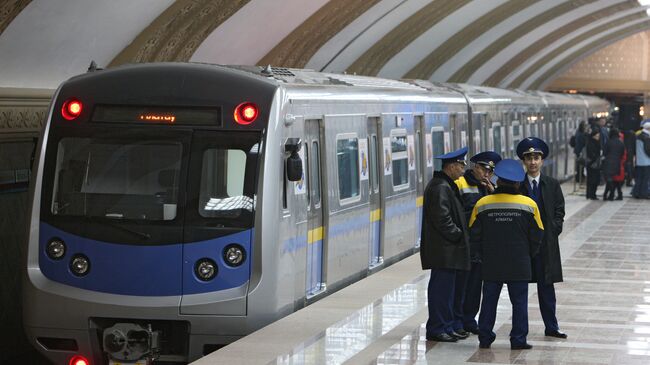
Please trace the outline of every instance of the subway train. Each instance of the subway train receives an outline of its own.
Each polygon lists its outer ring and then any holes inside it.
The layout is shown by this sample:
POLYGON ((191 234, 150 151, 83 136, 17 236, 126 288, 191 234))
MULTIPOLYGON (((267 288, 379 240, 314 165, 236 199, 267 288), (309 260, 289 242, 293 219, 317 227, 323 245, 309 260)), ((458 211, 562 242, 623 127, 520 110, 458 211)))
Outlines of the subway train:
POLYGON ((608 112, 609 104, 600 98, 406 80, 402 81, 283 68, 177 63, 133 65, 89 72, 64 82, 55 93, 37 150, 31 193, 29 230, 23 280, 24 329, 35 347, 56 364, 188 363, 417 251, 419 244, 424 187, 439 164, 433 156, 468 145, 471 153, 493 149, 505 157, 514 157, 516 142, 529 135, 546 139, 551 150, 544 172, 564 180, 573 174, 573 156, 567 144, 579 121, 608 112))

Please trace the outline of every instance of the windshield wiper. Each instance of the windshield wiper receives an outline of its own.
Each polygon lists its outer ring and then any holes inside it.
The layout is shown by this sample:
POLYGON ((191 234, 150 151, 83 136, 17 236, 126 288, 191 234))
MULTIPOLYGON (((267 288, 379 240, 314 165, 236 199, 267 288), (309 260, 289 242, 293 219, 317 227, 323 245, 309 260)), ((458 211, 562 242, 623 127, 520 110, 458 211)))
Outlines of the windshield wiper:
POLYGON ((137 236, 143 239, 150 239, 151 235, 150 234, 138 231, 110 222, 97 222, 101 224, 102 224, 118 229, 128 232, 137 236))

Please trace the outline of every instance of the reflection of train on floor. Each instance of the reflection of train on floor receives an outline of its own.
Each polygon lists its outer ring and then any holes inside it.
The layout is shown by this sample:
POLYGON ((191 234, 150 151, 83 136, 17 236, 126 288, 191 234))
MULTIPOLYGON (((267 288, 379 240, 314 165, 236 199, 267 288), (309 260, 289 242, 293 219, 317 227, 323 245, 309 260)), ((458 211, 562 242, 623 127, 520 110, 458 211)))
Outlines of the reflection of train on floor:
POLYGON ((561 179, 571 176, 573 164, 566 141, 578 122, 607 109, 609 104, 597 98, 514 91, 459 85, 439 85, 423 81, 407 82, 275 68, 227 67, 199 64, 147 64, 88 73, 65 82, 56 93, 41 142, 34 189, 24 291, 24 327, 37 348, 57 363, 72 363, 85 357, 91 363, 128 362, 155 357, 160 361, 188 361, 230 342, 415 251, 418 240, 423 188, 437 166, 433 156, 468 144, 472 152, 491 148, 511 158, 517 141, 527 135, 541 136, 552 150, 545 171, 561 179))

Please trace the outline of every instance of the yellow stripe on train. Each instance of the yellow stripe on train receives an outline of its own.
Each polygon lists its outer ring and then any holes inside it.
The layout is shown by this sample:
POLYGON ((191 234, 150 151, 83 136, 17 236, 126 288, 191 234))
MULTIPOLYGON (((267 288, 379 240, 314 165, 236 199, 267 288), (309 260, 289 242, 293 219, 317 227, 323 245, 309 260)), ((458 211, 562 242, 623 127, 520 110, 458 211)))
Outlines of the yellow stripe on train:
POLYGON ((321 226, 319 227, 308 231, 308 244, 311 244, 319 241, 323 239, 323 227, 321 226))

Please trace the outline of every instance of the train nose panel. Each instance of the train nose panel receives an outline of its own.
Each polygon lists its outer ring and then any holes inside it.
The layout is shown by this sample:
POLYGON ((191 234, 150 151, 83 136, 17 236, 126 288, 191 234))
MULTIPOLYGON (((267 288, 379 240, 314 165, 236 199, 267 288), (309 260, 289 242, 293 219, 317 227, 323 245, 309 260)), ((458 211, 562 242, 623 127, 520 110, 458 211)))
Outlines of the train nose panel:
POLYGON ((107 243, 77 236, 65 232, 45 223, 40 224, 40 234, 39 266, 44 275, 54 281, 82 289, 114 294, 144 296, 176 296, 182 293, 182 268, 177 259, 182 255, 183 246, 179 244, 145 246, 107 243), (66 249, 63 257, 55 258, 48 256, 48 243, 55 238, 64 241, 66 249))
POLYGON ((198 242, 186 243, 183 249, 183 296, 181 302, 181 314, 246 315, 246 296, 250 274, 251 240, 254 231, 249 229, 229 235, 198 242))

